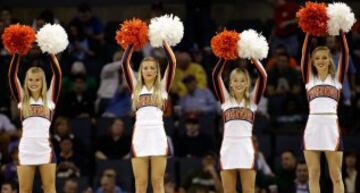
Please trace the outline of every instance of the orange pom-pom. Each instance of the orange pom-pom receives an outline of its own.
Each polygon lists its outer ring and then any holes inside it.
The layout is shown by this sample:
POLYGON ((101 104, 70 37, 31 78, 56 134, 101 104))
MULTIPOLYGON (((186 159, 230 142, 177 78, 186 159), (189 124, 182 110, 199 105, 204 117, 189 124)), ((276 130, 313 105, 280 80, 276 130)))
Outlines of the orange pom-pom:
POLYGON ((35 33, 31 27, 24 25, 16 24, 12 24, 14 25, 11 25, 5 29, 3 34, 2 35, 3 44, 8 51, 12 54, 13 54, 17 53, 22 55, 26 55, 32 47, 32 45, 35 39, 35 33))
POLYGON ((117 42, 121 47, 125 49, 129 45, 133 45, 136 50, 140 49, 149 41, 148 38, 148 27, 146 23, 139 19, 135 18, 133 19, 124 21, 122 25, 121 23, 120 29, 116 32, 116 36, 115 38, 117 42))
POLYGON ((229 31, 225 29, 224 31, 218 34, 211 39, 211 47, 213 52, 217 57, 222 58, 226 60, 232 60, 238 58, 237 45, 237 44, 239 40, 239 35, 237 32, 233 31, 229 31))
POLYGON ((327 34, 327 24, 328 18, 326 8, 326 4, 322 3, 307 2, 306 5, 297 12, 297 16, 299 20, 299 25, 302 30, 306 33, 310 33, 311 35, 318 36, 323 36, 327 34))

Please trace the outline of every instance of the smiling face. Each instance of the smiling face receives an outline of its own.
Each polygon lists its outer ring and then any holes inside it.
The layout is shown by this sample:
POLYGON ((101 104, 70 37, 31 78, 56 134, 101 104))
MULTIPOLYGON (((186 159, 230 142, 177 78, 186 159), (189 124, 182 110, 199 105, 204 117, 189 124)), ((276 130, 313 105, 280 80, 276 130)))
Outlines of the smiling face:
POLYGON ((154 82, 156 78, 158 71, 156 62, 152 61, 144 61, 141 66, 141 71, 142 77, 145 82, 154 82))
POLYGON ((233 93, 236 94, 241 94, 245 93, 249 86, 249 81, 247 76, 244 71, 236 70, 232 72, 230 78, 230 87, 233 93))
POLYGON ((31 94, 36 94, 41 93, 41 92, 43 85, 44 74, 39 71, 31 70, 30 69, 27 73, 26 78, 26 86, 28 90, 29 90, 31 94))
POLYGON ((330 55, 329 56, 329 51, 325 50, 319 50, 315 52, 314 51, 313 58, 313 64, 318 73, 321 72, 328 72, 329 68, 331 64, 330 55))

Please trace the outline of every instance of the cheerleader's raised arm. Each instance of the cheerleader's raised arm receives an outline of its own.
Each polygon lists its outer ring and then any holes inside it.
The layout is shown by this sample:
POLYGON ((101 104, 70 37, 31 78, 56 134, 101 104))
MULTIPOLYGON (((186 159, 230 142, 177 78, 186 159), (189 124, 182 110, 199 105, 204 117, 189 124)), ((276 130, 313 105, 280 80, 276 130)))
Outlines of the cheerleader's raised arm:
POLYGON ((21 84, 18 78, 18 71, 20 63, 21 56, 17 53, 13 55, 10 65, 8 74, 10 89, 11 93, 13 97, 17 102, 21 102, 22 101, 23 93, 21 84))
POLYGON ((48 93, 48 95, 53 102, 56 103, 60 94, 62 78, 62 73, 61 68, 56 56, 54 54, 50 54, 50 61, 52 73, 52 77, 49 90, 48 93))
POLYGON ((226 63, 226 60, 222 59, 219 59, 218 63, 216 65, 213 70, 212 75, 213 85, 215 93, 217 97, 221 104, 224 103, 226 98, 228 98, 229 95, 222 78, 222 74, 226 63))
POLYGON ((261 97, 264 93, 266 87, 267 79, 267 75, 266 71, 260 62, 260 61, 254 58, 252 58, 252 62, 253 62, 259 74, 259 77, 257 78, 255 86, 253 92, 253 102, 256 104, 258 104, 261 98, 261 97))
POLYGON ((134 49, 133 45, 129 45, 126 49, 123 55, 122 61, 123 63, 123 69, 125 77, 125 79, 127 83, 131 93, 132 91, 133 93, 136 83, 136 78, 133 70, 131 66, 131 60, 134 49))
POLYGON ((309 40, 311 39, 309 33, 306 33, 306 35, 303 44, 302 50, 301 67, 302 75, 304 83, 307 84, 311 75, 311 62, 310 51, 310 47, 309 40))
POLYGON ((161 81, 163 82, 165 86, 165 90, 168 92, 169 92, 173 81, 175 76, 176 64, 176 60, 175 55, 169 45, 164 41, 163 45, 168 61, 168 65, 165 72, 164 79, 161 81))
POLYGON ((349 62, 349 49, 345 33, 341 31, 340 35, 341 43, 341 52, 340 57, 338 63, 337 74, 338 80, 340 83, 344 83, 343 82, 347 73, 348 66, 349 62))

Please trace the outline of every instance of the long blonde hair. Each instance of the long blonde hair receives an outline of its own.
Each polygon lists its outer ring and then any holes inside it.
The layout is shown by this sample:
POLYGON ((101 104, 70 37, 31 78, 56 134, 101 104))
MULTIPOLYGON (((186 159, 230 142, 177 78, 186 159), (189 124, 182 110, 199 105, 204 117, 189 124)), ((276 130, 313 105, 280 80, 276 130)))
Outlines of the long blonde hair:
POLYGON ((149 62, 154 62, 157 69, 157 75, 156 75, 153 87, 154 92, 153 93, 151 97, 152 103, 156 106, 160 108, 164 107, 163 106, 163 103, 161 91, 161 73, 160 66, 159 62, 155 59, 151 57, 147 57, 142 60, 139 69, 137 76, 137 83, 134 90, 133 94, 132 105, 133 110, 137 110, 135 109, 139 106, 140 100, 140 93, 144 85, 144 81, 142 73, 142 70, 144 63, 149 62))
POLYGON ((45 74, 43 70, 41 68, 37 67, 32 67, 27 70, 23 87, 23 93, 22 110, 23 116, 26 117, 30 115, 30 111, 29 113, 30 107, 30 103, 31 93, 28 87, 28 83, 29 75, 32 74, 39 73, 42 77, 42 86, 40 96, 42 99, 45 110, 47 112, 49 108, 48 109, 47 94, 47 86, 45 74))
POLYGON ((324 46, 320 46, 318 47, 317 47, 312 51, 311 58, 312 63, 311 68, 313 75, 317 76, 318 74, 318 73, 314 65, 315 55, 316 52, 321 51, 326 51, 329 59, 330 63, 328 71, 328 74, 330 74, 332 78, 335 78, 336 70, 334 62, 332 58, 332 56, 331 52, 329 48, 324 46))
POLYGON ((235 69, 231 71, 230 76, 229 84, 230 92, 230 100, 235 100, 235 95, 233 89, 230 85, 233 79, 237 76, 241 74, 245 75, 245 77, 247 80, 248 84, 246 89, 244 93, 243 99, 245 102, 245 106, 248 107, 250 106, 250 92, 251 80, 250 76, 248 72, 249 71, 244 68, 235 68, 235 69))

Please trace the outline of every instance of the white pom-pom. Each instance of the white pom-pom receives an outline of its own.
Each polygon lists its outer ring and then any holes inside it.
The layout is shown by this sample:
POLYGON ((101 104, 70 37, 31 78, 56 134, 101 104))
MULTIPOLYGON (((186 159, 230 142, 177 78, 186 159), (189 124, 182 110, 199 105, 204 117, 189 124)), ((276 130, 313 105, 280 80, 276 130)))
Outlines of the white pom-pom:
POLYGON ((269 47, 265 37, 259 34, 255 31, 251 29, 250 30, 246 30, 239 34, 240 38, 238 42, 238 53, 240 58, 249 59, 253 58, 261 60, 262 59, 266 58, 268 53, 269 47))
POLYGON ((48 52, 46 53, 56 54, 65 50, 69 43, 67 34, 64 29, 65 28, 62 27, 58 24, 50 25, 52 24, 46 24, 38 31, 36 36, 36 40, 39 46, 43 53, 48 52))
POLYGON ((334 3, 332 3, 328 5, 327 10, 327 14, 329 18, 328 21, 327 28, 329 35, 339 35, 339 31, 341 30, 346 33, 350 31, 352 27, 352 26, 355 22, 355 18, 354 14, 349 6, 344 3, 338 2, 334 3))
POLYGON ((178 17, 171 14, 172 15, 165 15, 160 17, 152 18, 149 27, 149 38, 150 42, 153 47, 160 47, 163 45, 163 41, 166 41, 170 46, 174 46, 178 44, 181 40, 183 36, 184 32, 184 28, 183 24, 178 17))

